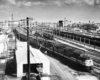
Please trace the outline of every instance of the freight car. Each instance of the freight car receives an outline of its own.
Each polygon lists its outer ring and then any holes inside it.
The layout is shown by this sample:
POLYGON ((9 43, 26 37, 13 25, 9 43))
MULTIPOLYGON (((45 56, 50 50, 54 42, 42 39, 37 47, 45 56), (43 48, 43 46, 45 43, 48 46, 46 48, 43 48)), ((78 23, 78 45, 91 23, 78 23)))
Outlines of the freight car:
POLYGON ((54 36, 52 34, 48 33, 46 33, 46 32, 42 34, 43 38, 53 40, 54 38, 54 36))

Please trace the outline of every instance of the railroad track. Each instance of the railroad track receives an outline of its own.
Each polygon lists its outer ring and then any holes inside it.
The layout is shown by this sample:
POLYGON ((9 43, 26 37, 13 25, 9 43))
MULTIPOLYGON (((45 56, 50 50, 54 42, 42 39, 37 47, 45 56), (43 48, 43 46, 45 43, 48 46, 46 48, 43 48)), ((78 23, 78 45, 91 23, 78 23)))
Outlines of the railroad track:
POLYGON ((94 66, 95 69, 100 70, 100 68, 96 66, 94 66))
MULTIPOLYGON (((58 37, 58 38, 55 38, 55 41, 56 39, 64 41, 64 42, 67 42, 70 43, 70 44, 75 45, 70 47, 71 47, 77 48, 81 50, 86 50, 88 52, 89 56, 92 56, 94 58, 95 57, 95 59, 100 59, 98 56, 100 56, 100 52, 94 51, 84 47, 78 44, 76 44, 72 42, 67 41, 64 38, 60 38, 58 37), (76 45, 77 47, 75 47, 76 45), (79 47, 79 48, 78 47, 79 47)), ((68 45, 69 47, 70 45, 68 45)))

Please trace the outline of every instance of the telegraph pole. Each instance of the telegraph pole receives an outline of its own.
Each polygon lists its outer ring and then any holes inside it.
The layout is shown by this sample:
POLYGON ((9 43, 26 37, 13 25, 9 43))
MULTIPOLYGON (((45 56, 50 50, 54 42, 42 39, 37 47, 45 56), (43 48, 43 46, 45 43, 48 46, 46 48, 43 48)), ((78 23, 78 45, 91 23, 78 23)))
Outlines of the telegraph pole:
POLYGON ((13 26, 13 14, 11 15, 12 19, 12 28, 13 26))
POLYGON ((63 25, 63 30, 65 30, 65 28, 66 18, 64 18, 63 25))
POLYGON ((27 57, 28 69, 27 67, 28 73, 28 80, 30 80, 30 56, 29 43, 29 18, 27 16, 26 20, 27 24, 27 57))
POLYGON ((38 43, 37 35, 38 37, 37 32, 37 20, 36 22, 36 41, 37 47, 36 45, 37 49, 39 44, 38 43))

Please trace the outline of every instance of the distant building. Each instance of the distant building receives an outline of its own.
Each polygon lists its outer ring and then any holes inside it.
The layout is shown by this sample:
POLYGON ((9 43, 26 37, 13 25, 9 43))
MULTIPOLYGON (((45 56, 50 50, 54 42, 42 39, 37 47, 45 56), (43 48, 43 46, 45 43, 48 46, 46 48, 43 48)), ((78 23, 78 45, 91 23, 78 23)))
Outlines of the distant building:
POLYGON ((4 21, 0 23, 0 27, 5 29, 9 27, 9 21, 5 20, 7 21, 4 21))
POLYGON ((67 26, 72 24, 72 22, 67 20, 64 22, 64 26, 67 26))
POLYGON ((3 24, 3 22, 0 22, 0 28, 2 28, 3 24))
POLYGON ((58 25, 58 27, 63 27, 63 20, 59 20, 58 25))

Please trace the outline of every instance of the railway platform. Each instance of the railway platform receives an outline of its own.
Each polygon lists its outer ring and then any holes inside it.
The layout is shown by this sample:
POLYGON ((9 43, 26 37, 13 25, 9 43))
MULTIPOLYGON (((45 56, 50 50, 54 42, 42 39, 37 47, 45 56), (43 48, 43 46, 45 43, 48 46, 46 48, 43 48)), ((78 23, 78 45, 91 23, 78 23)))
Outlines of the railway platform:
POLYGON ((66 38, 66 39, 64 38, 56 36, 55 38, 55 40, 61 42, 65 43, 65 44, 68 44, 71 45, 71 46, 76 47, 77 46, 77 48, 82 49, 82 50, 86 50, 86 49, 93 50, 93 51, 100 52, 100 49, 89 46, 89 45, 84 45, 85 44, 79 43, 79 42, 73 41, 66 38), (65 43, 65 42, 68 42, 68 43, 65 43), (64 41, 64 42, 63 42, 64 41))

